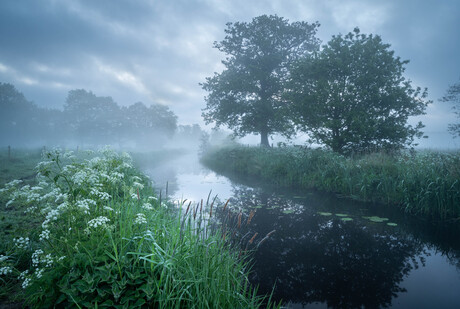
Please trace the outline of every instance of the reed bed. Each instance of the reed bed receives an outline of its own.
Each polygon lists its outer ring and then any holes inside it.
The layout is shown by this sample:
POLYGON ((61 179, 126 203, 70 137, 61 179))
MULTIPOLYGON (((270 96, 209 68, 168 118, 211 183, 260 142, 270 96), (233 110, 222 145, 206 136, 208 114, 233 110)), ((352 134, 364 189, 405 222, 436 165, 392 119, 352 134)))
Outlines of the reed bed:
POLYGON ((221 173, 229 173, 260 180, 279 187, 303 189, 315 189, 338 194, 359 200, 376 202, 399 206, 411 214, 446 220, 460 220, 460 152, 419 151, 415 152, 408 151, 397 154, 374 153, 353 157, 346 157, 327 150, 298 147, 264 148, 238 146, 210 150, 203 156, 202 162, 209 167, 221 173))
POLYGON ((198 203, 195 207, 190 203, 185 213, 168 201, 155 194, 148 179, 134 168, 130 156, 104 149, 84 159, 56 149, 47 153, 37 167, 37 184, 23 186, 20 181, 10 181, 0 192, 10 198, 2 208, 2 212, 11 207, 24 210, 26 217, 35 217, 41 220, 30 233, 12 235, 9 243, 5 245, 0 253, 0 299, 21 302, 32 308, 57 307, 94 308, 98 307, 123 308, 255 308, 272 305, 267 297, 257 295, 257 290, 249 285, 248 276, 250 270, 249 255, 243 255, 235 245, 241 225, 235 228, 234 220, 242 220, 243 216, 229 213, 223 224, 211 220, 216 212, 217 200, 198 203))

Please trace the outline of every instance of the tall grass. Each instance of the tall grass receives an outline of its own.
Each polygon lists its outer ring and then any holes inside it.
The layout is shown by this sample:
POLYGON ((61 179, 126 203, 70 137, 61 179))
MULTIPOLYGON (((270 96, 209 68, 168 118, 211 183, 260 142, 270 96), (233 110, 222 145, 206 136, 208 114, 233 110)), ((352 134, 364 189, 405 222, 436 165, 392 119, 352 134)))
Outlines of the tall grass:
POLYGON ((409 152, 396 155, 390 155, 382 153, 374 153, 358 157, 345 157, 327 150, 296 147, 273 148, 245 147, 235 147, 210 150, 202 159, 203 163, 216 170, 223 173, 236 173, 243 176, 262 180, 270 184, 282 187, 291 187, 301 189, 316 189, 331 192, 366 201, 372 201, 398 205, 411 214, 424 215, 442 219, 460 219, 460 152, 445 152, 421 151, 413 153, 409 152))
POLYGON ((57 150, 47 153, 44 160, 38 164, 37 186, 21 185, 20 181, 9 182, 1 191, 10 198, 5 207, 21 207, 30 216, 41 218, 41 224, 27 235, 16 235, 0 255, 0 286, 3 291, 14 291, 14 287, 21 289, 16 296, 17 300, 25 299, 27 305, 34 308, 59 307, 91 308, 98 307, 121 308, 258 308, 265 302, 248 283, 249 265, 223 236, 221 229, 207 229, 208 221, 203 220, 204 212, 200 211, 199 216, 183 215, 174 206, 155 195, 148 179, 135 169, 129 156, 105 149, 84 159, 57 150))

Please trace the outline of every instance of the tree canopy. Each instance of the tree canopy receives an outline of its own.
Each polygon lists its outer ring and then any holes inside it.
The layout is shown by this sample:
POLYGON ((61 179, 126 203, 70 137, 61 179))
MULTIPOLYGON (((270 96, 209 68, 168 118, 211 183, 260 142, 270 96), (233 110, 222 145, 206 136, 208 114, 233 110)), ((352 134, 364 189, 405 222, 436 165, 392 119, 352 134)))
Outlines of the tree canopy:
POLYGON ((297 62, 291 73, 291 79, 287 96, 293 103, 294 120, 300 128, 309 134, 313 141, 325 144, 337 152, 344 153, 383 150, 395 150, 411 144, 415 138, 423 135, 421 122, 414 126, 408 124, 409 116, 423 115, 428 102, 424 100, 427 95, 427 90, 422 90, 418 87, 414 89, 411 84, 403 75, 407 61, 402 61, 389 48, 390 44, 384 44, 379 36, 360 34, 359 28, 355 28, 353 32, 343 35, 334 36, 320 51, 297 62))
POLYGON ((295 22, 290 23, 286 19, 273 15, 263 15, 255 18, 250 22, 227 23, 226 37, 220 42, 215 42, 213 46, 228 56, 222 62, 225 66, 223 73, 215 73, 213 77, 206 78, 206 82, 200 85, 209 93, 205 99, 207 104, 203 111, 202 115, 207 124, 215 122, 216 126, 225 125, 232 129, 236 135, 241 136, 253 133, 261 135, 261 145, 269 146, 268 135, 278 133, 288 136, 293 133, 293 126, 287 115, 288 109, 281 95, 284 89, 284 83, 288 75, 288 69, 291 62, 317 49, 319 42, 315 35, 319 23, 295 22))
POLYGON ((459 121, 458 123, 453 123, 448 125, 448 129, 450 132, 454 137, 460 137, 460 80, 455 84, 451 85, 446 92, 445 96, 440 100, 444 102, 449 102, 453 103, 453 104, 452 108, 457 117, 459 121))

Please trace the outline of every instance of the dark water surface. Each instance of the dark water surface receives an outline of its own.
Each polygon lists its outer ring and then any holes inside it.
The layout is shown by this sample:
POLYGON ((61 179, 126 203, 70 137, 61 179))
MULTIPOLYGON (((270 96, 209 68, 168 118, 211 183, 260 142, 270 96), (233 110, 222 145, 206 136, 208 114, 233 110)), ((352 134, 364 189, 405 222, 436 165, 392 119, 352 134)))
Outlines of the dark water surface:
POLYGON ((406 308, 460 308, 460 225, 446 227, 411 218, 393 208, 347 200, 333 195, 314 192, 290 192, 245 185, 216 174, 200 165, 193 156, 186 156, 157 168, 143 168, 163 191, 168 180, 168 193, 172 198, 198 201, 207 197, 210 190, 224 200, 231 198, 231 205, 247 212, 255 208, 256 214, 250 224, 251 231, 259 233, 259 240, 272 230, 277 231, 258 248, 254 255, 254 263, 251 281, 259 286, 259 293, 270 293, 275 284, 273 295, 276 300, 282 299, 288 308, 376 308, 383 307, 406 308))

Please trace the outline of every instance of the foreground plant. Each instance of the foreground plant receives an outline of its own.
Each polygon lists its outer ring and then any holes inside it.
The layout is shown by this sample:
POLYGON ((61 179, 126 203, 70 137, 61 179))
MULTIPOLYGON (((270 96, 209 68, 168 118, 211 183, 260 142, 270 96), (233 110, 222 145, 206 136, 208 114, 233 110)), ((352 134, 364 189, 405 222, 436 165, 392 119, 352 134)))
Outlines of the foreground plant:
POLYGON ((33 307, 108 307, 123 308, 152 307, 156 308, 189 307, 255 308, 261 305, 262 301, 249 286, 247 278, 247 263, 237 258, 238 253, 227 246, 218 232, 203 236, 194 229, 195 223, 188 219, 186 226, 172 206, 155 196, 148 179, 132 167, 131 157, 105 149, 98 153, 89 155, 84 159, 56 150, 45 154, 45 160, 38 164, 38 186, 20 186, 20 181, 12 181, 6 185, 2 192, 9 195, 8 207, 27 206, 26 215, 41 217, 42 221, 37 231, 14 238, 12 249, 0 256, 0 272, 3 288, 7 288, 16 282, 22 287, 27 304, 33 307))

